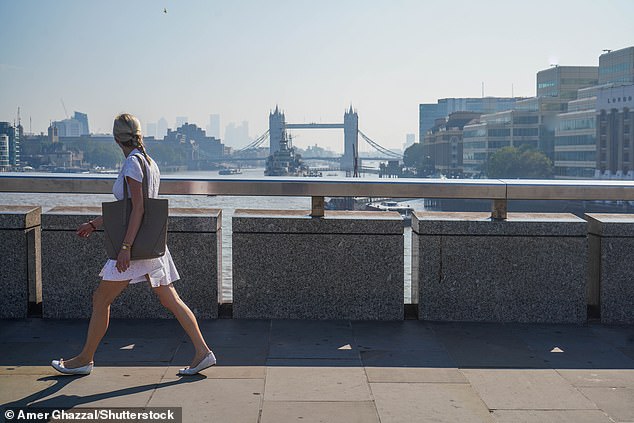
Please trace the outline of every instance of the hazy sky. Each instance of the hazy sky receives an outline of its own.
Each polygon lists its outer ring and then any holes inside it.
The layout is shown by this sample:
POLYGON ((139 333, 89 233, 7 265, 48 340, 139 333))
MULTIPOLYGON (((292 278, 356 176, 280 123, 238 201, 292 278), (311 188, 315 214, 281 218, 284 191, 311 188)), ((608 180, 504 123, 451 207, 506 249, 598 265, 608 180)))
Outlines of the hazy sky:
MULTIPOLYGON (((359 113, 359 129, 381 144, 392 148, 401 147, 407 133, 418 133, 418 105, 446 97, 480 97, 482 81, 487 96, 511 96, 535 95, 535 73, 552 65, 597 65, 601 49, 618 49, 634 45, 634 0, 479 0, 426 1, 422 0, 373 1, 369 0, 277 0, 263 1, 117 0, 99 1, 77 0, 0 0, 0 120, 12 121, 20 105, 24 127, 28 130, 30 116, 34 132, 45 131, 50 120, 64 119, 63 100, 70 115, 75 110, 87 113, 92 132, 111 132, 112 117, 124 110, 138 115, 144 125, 165 116, 172 128, 176 116, 186 116, 204 129, 211 113, 220 113, 222 127, 231 122, 248 121, 252 138, 268 130, 268 112, 278 104, 286 111, 287 122, 342 122, 344 110, 352 103, 359 113)), ((344 134, 337 132, 297 131, 296 144, 303 147, 320 141, 341 152, 344 134)))

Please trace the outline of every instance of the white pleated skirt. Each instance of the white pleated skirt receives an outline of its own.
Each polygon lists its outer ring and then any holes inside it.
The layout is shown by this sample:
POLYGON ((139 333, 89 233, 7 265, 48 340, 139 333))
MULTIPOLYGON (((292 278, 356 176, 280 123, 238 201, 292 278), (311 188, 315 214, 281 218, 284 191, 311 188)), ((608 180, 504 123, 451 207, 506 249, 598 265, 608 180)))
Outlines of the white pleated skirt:
POLYGON ((119 272, 116 267, 116 260, 109 259, 102 269, 99 275, 103 280, 110 281, 121 281, 130 280, 130 284, 147 281, 146 275, 149 275, 149 279, 152 287, 156 287, 169 284, 180 279, 179 275, 167 246, 166 251, 162 257, 152 259, 134 260, 130 262, 130 266, 125 272, 119 272))

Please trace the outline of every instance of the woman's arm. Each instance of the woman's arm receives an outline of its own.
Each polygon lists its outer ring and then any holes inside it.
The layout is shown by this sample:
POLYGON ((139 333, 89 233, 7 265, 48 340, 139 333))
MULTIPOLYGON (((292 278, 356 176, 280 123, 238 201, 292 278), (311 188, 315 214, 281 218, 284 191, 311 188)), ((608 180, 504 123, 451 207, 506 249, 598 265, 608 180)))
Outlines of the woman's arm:
POLYGON ((125 177, 128 183, 132 206, 131 213, 127 229, 122 246, 127 246, 128 248, 120 250, 117 260, 116 268, 122 273, 130 267, 130 250, 140 227, 144 212, 144 207, 142 183, 129 177, 125 177))
POLYGON ((94 219, 88 222, 84 223, 80 225, 76 232, 78 236, 83 237, 88 237, 103 224, 103 220, 102 216, 99 216, 94 219))

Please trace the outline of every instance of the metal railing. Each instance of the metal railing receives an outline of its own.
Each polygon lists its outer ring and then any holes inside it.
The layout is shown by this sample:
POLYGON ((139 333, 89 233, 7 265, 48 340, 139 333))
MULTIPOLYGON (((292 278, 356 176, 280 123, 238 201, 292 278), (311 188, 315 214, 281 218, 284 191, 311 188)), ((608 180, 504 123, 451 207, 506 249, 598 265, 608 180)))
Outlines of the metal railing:
MULTIPOLYGON (((304 196, 312 198, 312 216, 319 217, 324 215, 324 197, 365 197, 479 199, 492 200, 492 219, 506 219, 507 200, 589 200, 634 201, 634 181, 600 180, 523 180, 489 179, 474 180, 464 179, 451 180, 441 179, 390 179, 376 180, 349 178, 335 178, 331 179, 266 177, 258 178, 215 178, 166 176, 161 178, 160 195, 304 196)), ((0 192, 47 193, 71 193, 96 194, 111 193, 115 177, 98 175, 27 175, 15 174, 0 174, 0 192)))

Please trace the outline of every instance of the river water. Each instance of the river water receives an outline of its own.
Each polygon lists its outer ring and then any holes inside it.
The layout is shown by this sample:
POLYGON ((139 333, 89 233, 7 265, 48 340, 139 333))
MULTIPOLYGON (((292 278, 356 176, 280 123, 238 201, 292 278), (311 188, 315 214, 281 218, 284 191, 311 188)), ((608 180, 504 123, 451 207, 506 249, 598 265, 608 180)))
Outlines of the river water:
MULTIPOLYGON (((311 197, 238 196, 171 195, 164 197, 169 199, 171 207, 214 208, 222 209, 222 302, 232 302, 232 219, 235 209, 258 209, 311 210, 311 197)), ((29 193, 0 193, 0 205, 41 205, 43 213, 57 206, 101 206, 102 202, 113 201, 113 196, 104 194, 51 194, 29 193)), ((410 287, 411 283, 411 227, 406 227, 404 231, 404 301, 407 305, 411 301, 410 287)), ((182 172, 168 175, 173 176, 208 177, 219 178, 217 171, 200 171, 198 172, 182 172)), ((263 176, 263 169, 242 169, 244 178, 257 178, 263 176)), ((423 199, 419 199, 406 202, 418 210, 423 210, 423 199)), ((341 172, 328 172, 333 176, 342 177, 341 172)), ((367 175, 368 178, 375 178, 377 175, 367 175)))

